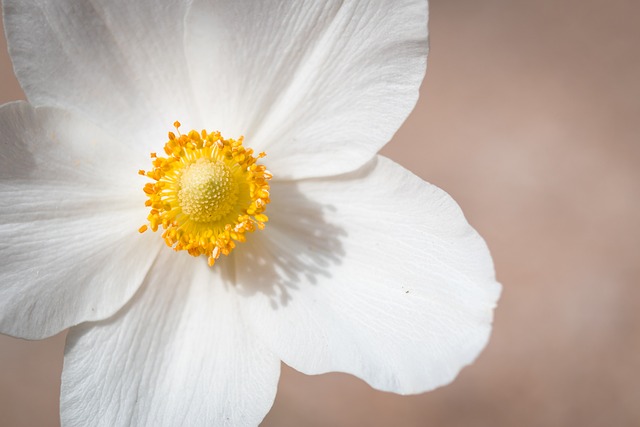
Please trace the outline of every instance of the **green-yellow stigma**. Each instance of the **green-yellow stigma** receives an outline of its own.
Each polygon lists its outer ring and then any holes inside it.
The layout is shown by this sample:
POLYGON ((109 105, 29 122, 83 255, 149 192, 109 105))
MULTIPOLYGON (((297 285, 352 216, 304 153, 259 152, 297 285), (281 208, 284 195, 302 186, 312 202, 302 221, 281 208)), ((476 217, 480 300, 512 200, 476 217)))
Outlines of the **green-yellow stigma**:
POLYGON ((144 204, 151 208, 148 218, 149 226, 144 225, 138 230, 142 233, 150 227, 155 232, 161 226, 164 230, 162 236, 167 245, 178 251, 185 250, 192 256, 206 255, 210 266, 223 254, 227 255, 235 248, 235 243, 246 240, 245 233, 263 228, 268 219, 264 212, 269 200, 269 181, 272 176, 265 166, 256 162, 266 154, 253 155, 253 150, 243 148, 243 139, 224 139, 219 132, 191 131, 186 135, 179 132, 180 123, 175 121, 174 125, 179 135, 170 132, 164 150, 168 157, 159 157, 152 152, 153 167, 151 171, 139 171, 139 173, 153 179, 154 183, 147 183, 143 189, 149 199, 144 204))

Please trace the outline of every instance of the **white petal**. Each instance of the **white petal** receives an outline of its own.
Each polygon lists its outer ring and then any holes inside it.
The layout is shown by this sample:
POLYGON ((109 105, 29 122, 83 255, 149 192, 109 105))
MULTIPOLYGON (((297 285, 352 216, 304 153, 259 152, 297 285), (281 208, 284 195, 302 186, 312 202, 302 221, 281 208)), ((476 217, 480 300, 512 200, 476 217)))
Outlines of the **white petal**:
POLYGON ((236 250, 238 286, 246 298, 245 315, 254 321, 259 335, 285 363, 307 374, 340 371, 356 375, 378 389, 403 393, 422 392, 450 382, 462 367, 473 361, 488 341, 493 309, 500 292, 500 285, 496 282, 491 258, 483 240, 468 224, 456 203, 443 191, 421 180, 391 161, 381 157, 373 164, 347 176, 274 185, 269 213, 271 220, 264 232, 253 235, 247 247, 236 250))
POLYGON ((85 426, 89 419, 94 426, 237 426, 258 424, 273 404, 279 375, 280 361, 259 343, 248 330, 239 313, 237 297, 225 287, 220 277, 223 265, 219 262, 214 269, 208 267, 205 260, 167 250, 162 252, 141 290, 124 309, 111 319, 99 323, 87 324, 71 329, 66 347, 61 396, 62 424, 66 426, 85 426))
POLYGON ((278 0, 257 2, 248 0, 228 1, 195 0, 187 16, 186 48, 195 92, 204 119, 231 136, 245 135, 249 146, 268 153, 269 169, 279 178, 325 176, 352 170, 367 162, 393 135, 415 105, 426 65, 427 43, 427 0, 299 1, 278 0))
POLYGON ((51 105, 82 113, 107 129, 120 130, 120 136, 144 146, 146 151, 157 149, 166 139, 166 134, 175 120, 187 121, 196 116, 190 89, 188 72, 184 64, 183 23, 188 1, 170 0, 159 3, 154 0, 135 0, 84 1, 68 0, 5 0, 3 9, 9 48, 17 76, 29 100, 36 105, 51 105))
POLYGON ((86 320, 97 320, 109 316, 122 307, 139 286, 160 245, 150 236, 141 236, 136 230, 145 221, 143 183, 137 173, 135 155, 120 144, 100 133, 98 129, 65 112, 52 109, 34 109, 25 102, 4 105, 0 110, 0 126, 2 130, 0 158, 0 255, 3 264, 0 273, 0 332, 25 338, 41 338, 53 335, 70 326, 86 320))

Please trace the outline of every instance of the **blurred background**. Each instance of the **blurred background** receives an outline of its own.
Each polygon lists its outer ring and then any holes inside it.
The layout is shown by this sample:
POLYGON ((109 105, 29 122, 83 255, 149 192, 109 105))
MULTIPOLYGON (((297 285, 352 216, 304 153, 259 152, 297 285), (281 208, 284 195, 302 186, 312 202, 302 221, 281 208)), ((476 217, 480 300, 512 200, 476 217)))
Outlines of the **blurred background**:
MULTIPOLYGON (((263 426, 636 426, 640 425, 640 49, 640 2, 629 0, 431 0, 431 53, 422 95, 416 109, 383 153, 453 195, 491 248, 504 292, 496 313, 494 334, 485 352, 450 385, 430 393, 405 397, 374 391, 364 383, 343 373, 309 377, 284 367, 275 406, 265 420, 263 426)), ((65 334, 44 341, 28 342, 0 336, 0 426, 57 426, 59 385, 65 334)), ((24 97, 14 77, 4 42, 0 46, 0 103, 24 97)))

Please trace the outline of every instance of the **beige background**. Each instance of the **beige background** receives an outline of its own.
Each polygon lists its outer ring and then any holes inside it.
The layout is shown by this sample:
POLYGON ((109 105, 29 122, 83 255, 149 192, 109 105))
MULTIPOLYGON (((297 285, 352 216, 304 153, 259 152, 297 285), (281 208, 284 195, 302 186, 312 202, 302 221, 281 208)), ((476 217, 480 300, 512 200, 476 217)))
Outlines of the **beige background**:
MULTIPOLYGON (((433 0, 432 8, 430 64, 419 105, 383 153, 452 194, 493 250, 499 279, 506 286, 497 312, 493 340, 474 366, 466 368, 454 384, 425 395, 402 397, 374 391, 357 379, 337 374, 308 378, 285 367, 276 403, 264 426, 625 426, 640 425, 640 143, 640 3, 629 0, 433 0)), ((0 426, 56 426, 58 415, 57 402, 64 336, 40 342, 26 342, 0 336, 0 426)), ((0 53, 1 103, 22 97, 3 46, 0 53)))

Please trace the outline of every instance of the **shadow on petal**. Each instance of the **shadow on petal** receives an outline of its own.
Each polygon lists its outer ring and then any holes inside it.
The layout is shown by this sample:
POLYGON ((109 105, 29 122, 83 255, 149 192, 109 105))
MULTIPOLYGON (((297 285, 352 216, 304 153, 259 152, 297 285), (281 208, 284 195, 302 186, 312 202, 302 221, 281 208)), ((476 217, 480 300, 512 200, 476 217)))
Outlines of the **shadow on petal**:
POLYGON ((34 141, 44 140, 44 131, 40 127, 35 112, 31 106, 25 102, 18 101, 2 106, 2 114, 0 121, 3 131, 2 150, 0 154, 0 179, 7 180, 28 179, 36 172, 37 164, 34 152, 34 141))
POLYGON ((335 211, 335 207, 318 203, 311 200, 302 193, 295 182, 274 182, 271 189, 272 201, 267 210, 270 220, 265 229, 248 236, 247 242, 240 245, 233 253, 234 268, 229 268, 223 278, 227 284, 235 285, 240 295, 250 296, 256 293, 262 293, 268 296, 274 309, 287 304, 292 297, 292 291, 299 289, 300 283, 316 284, 319 278, 331 278, 332 268, 340 263, 344 253, 342 239, 347 238, 347 232, 343 228, 331 223, 329 219, 335 211))

